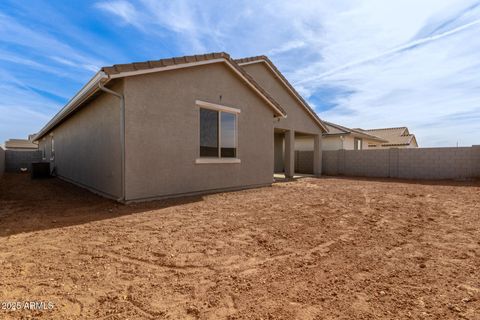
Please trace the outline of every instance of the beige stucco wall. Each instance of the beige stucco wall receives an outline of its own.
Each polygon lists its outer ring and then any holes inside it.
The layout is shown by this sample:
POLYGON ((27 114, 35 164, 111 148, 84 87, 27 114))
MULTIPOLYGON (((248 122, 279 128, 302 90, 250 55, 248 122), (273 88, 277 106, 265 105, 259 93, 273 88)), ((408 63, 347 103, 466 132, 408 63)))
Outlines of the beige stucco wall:
MULTIPOLYGON (((88 188, 94 191, 113 198, 119 198, 121 194, 120 131, 119 127, 120 121, 120 108, 119 99, 109 94, 102 93, 97 98, 86 105, 39 142, 39 151, 45 145, 46 156, 44 161, 50 161, 52 166, 55 166, 57 175, 60 177, 88 188), (55 154, 54 160, 51 156, 51 142, 52 134, 54 138, 55 154)), ((112 89, 118 92, 122 92, 122 83, 118 82, 112 89)))
POLYGON ((284 171, 284 134, 280 133, 275 133, 274 142, 274 171, 279 173, 284 171))
POLYGON ((214 64, 130 77, 125 79, 126 123, 126 200, 139 200, 173 195, 268 184, 272 182, 274 151, 273 110, 222 62, 214 64), (238 157, 242 162, 238 164, 196 164, 195 160, 199 157, 199 108, 195 104, 196 99, 240 109, 238 117, 238 157))
MULTIPOLYGON (((323 136, 323 142, 322 149, 325 151, 339 150, 343 149, 348 150, 354 150, 354 141, 355 137, 351 135, 344 135, 343 142, 340 136, 334 135, 336 136, 331 136, 325 135, 327 136, 323 136)), ((369 144, 375 144, 380 145, 380 143, 372 140, 364 139, 366 138, 362 138, 362 150, 371 149, 386 149, 386 147, 368 147, 369 144)))
POLYGON ((298 136, 298 134, 295 138, 295 150, 298 151, 313 151, 314 144, 314 140, 312 136, 298 136))
POLYGON ((265 63, 261 62, 262 63, 257 63, 242 65, 246 72, 254 78, 256 82, 272 96, 285 110, 287 114, 287 118, 280 119, 274 123, 275 128, 279 128, 287 130, 293 130, 304 133, 313 134, 320 134, 322 133, 321 129, 312 117, 292 94, 288 90, 278 78, 273 74, 265 63))
POLYGON ((328 136, 323 136, 322 146, 322 150, 326 151, 335 150, 345 149, 348 150, 353 150, 354 148, 354 137, 349 135, 344 135, 343 138, 343 142, 340 136, 330 136, 326 135, 328 136))

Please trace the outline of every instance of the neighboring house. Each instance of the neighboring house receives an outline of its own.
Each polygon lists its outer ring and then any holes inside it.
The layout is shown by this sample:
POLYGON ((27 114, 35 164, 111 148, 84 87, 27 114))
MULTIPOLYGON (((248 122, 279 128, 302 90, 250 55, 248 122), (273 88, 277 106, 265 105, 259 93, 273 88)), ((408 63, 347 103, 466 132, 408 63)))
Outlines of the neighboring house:
POLYGON ((34 151, 38 150, 38 144, 26 139, 9 139, 9 140, 5 142, 5 150, 14 151, 34 151))
POLYGON ((293 176, 295 135, 310 135, 314 142, 314 173, 321 175, 321 134, 327 130, 322 122, 268 59, 264 56, 234 61, 225 52, 212 54, 191 56, 103 67, 35 137, 59 177, 95 192, 122 202, 146 200, 268 185, 272 184, 275 156, 278 151, 277 140, 284 140, 283 160, 286 176, 293 176))
MULTIPOLYGON (((340 149, 351 150, 379 149, 390 148, 419 148, 414 134, 410 134, 407 127, 376 129, 363 129, 357 128, 353 129, 329 122, 323 120, 323 122, 329 130, 323 134, 323 139, 322 150, 326 151, 333 150, 342 150, 340 149)), ((313 143, 311 138, 306 137, 297 138, 295 150, 300 151, 311 151, 313 143)))
MULTIPOLYGON (((363 132, 357 129, 353 129, 329 122, 323 121, 329 131, 323 134, 322 149, 323 151, 347 149, 348 150, 360 150, 367 149, 369 144, 376 144, 387 143, 388 141, 380 137, 363 132)), ((313 142, 311 138, 307 137, 297 139, 295 149, 298 151, 312 151, 313 142)))
POLYGON ((410 133, 407 127, 398 127, 394 128, 368 129, 355 129, 368 134, 373 135, 389 141, 385 143, 369 142, 367 147, 370 149, 395 148, 418 148, 418 144, 415 135, 410 133))
POLYGON ((307 139, 310 141, 309 146, 309 151, 315 150, 311 167, 308 171, 318 175, 321 171, 321 154, 317 153, 321 150, 321 143, 322 133, 327 132, 328 129, 313 110, 276 67, 266 56, 252 57, 234 60, 248 73, 268 92, 282 105, 286 111, 288 117, 283 119, 278 119, 274 124, 274 172, 279 173, 284 172, 287 177, 291 177, 295 171, 295 152, 299 143, 303 140, 307 139))

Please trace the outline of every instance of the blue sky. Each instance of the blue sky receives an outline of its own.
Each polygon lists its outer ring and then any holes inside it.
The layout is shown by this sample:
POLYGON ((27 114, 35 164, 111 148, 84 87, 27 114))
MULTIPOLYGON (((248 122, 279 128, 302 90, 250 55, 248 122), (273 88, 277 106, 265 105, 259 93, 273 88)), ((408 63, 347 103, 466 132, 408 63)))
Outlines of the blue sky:
POLYGON ((346 126, 367 128, 397 126, 408 126, 416 136, 421 146, 450 146, 480 144, 480 1, 409 0, 265 1, 157 1, 150 0, 55 1, 0 1, 0 143, 9 138, 21 138, 37 131, 64 105, 101 66, 216 51, 226 51, 235 58, 266 53, 323 118, 346 126))

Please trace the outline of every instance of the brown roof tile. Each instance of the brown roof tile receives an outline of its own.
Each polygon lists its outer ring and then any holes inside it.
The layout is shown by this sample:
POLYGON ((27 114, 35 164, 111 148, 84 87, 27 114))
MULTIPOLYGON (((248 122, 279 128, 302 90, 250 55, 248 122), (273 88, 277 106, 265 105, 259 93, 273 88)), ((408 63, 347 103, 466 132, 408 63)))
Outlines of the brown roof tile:
POLYGON ((326 126, 328 127, 329 131, 326 135, 334 135, 351 134, 359 136, 373 140, 376 140, 380 142, 388 142, 388 141, 378 136, 367 133, 362 131, 358 129, 354 129, 346 127, 333 123, 325 121, 323 121, 326 126))
POLYGON ((200 55, 194 55, 170 58, 151 61, 130 63, 131 64, 118 64, 116 65, 103 67, 101 70, 107 74, 112 75, 132 71, 143 70, 181 64, 222 58, 226 60, 240 73, 263 95, 284 115, 286 115, 286 113, 279 103, 274 100, 253 78, 230 57, 230 55, 224 52, 217 52, 200 55))
POLYGON ((414 134, 410 134, 407 127, 393 127, 391 128, 367 129, 355 129, 357 130, 380 137, 388 141, 388 143, 381 144, 383 146, 393 146, 410 145, 415 138, 414 134))

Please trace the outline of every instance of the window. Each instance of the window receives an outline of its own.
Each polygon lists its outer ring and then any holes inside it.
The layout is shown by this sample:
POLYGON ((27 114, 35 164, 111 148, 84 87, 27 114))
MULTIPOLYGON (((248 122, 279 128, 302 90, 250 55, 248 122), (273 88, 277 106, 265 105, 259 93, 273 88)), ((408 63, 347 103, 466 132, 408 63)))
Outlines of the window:
MULTIPOLYGON (((200 108, 200 158, 217 158, 218 161, 210 161, 213 162, 238 162, 237 155, 237 115, 240 110, 204 102, 196 101, 200 108)), ((197 159, 197 163, 210 163, 204 161, 204 159, 197 159)))
POLYGON ((200 108, 200 157, 236 158, 236 114, 227 112, 200 108))
POLYGON ((358 138, 354 138, 354 150, 362 150, 362 139, 358 138))

